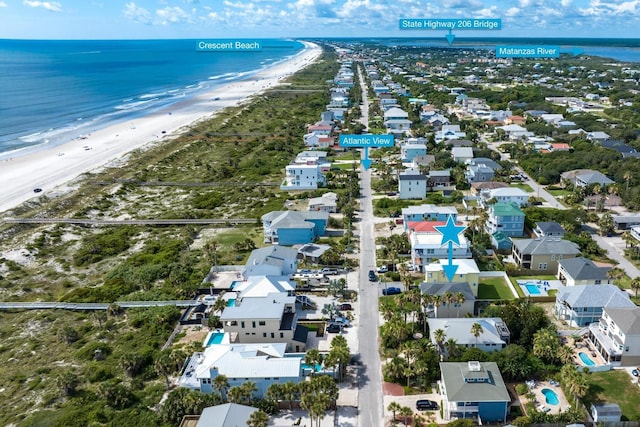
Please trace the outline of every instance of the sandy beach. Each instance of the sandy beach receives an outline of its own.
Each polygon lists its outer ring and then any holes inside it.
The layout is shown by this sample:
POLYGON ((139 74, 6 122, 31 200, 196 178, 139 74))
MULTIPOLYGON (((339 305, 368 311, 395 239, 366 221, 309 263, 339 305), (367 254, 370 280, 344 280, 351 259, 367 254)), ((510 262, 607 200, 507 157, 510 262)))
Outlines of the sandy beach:
POLYGON ((155 113, 130 121, 122 122, 94 132, 79 139, 73 139, 61 145, 42 149, 32 153, 14 157, 0 161, 0 182, 2 186, 0 193, 0 213, 11 214, 6 211, 14 208, 31 198, 62 190, 58 188, 85 173, 98 169, 123 156, 127 153, 148 144, 158 143, 162 138, 171 138, 185 131, 196 122, 212 118, 217 112, 226 107, 237 105, 250 96, 275 86, 283 79, 308 65, 320 56, 322 49, 314 44, 305 42, 305 49, 292 58, 264 70, 244 80, 235 82, 170 106, 155 113), (39 194, 34 192, 35 188, 43 189, 39 194))

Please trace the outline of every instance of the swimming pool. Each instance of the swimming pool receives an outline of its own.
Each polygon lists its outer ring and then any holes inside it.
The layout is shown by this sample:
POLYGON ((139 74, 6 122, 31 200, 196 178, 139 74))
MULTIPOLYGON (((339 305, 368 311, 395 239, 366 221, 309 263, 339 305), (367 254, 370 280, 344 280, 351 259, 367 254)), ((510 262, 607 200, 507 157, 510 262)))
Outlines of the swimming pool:
POLYGON ((205 347, 207 347, 214 344, 218 344, 222 343, 224 337, 224 333, 218 332, 212 332, 209 337, 206 344, 205 343, 205 347))
POLYGON ((233 281, 230 286, 230 289, 233 290, 235 286, 240 282, 238 281, 233 281))
POLYGON ((559 403, 559 399, 557 394, 555 391, 548 388, 544 388, 540 391, 545 397, 546 403, 552 405, 558 405, 559 403))
POLYGON ((524 285, 530 295, 541 295, 541 292, 537 284, 528 283, 524 285))
POLYGON ((314 369, 315 372, 319 372, 322 370, 322 366, 319 364, 315 364, 315 366, 308 364, 304 363, 300 366, 302 366, 302 369, 310 369, 308 370, 314 369))
POLYGON ((596 364, 595 363, 587 354, 583 352, 579 352, 578 354, 582 362, 587 366, 593 366, 596 364))
POLYGON ((234 307, 236 302, 236 301, 235 297, 234 299, 229 299, 227 302, 227 306, 230 307, 234 307))

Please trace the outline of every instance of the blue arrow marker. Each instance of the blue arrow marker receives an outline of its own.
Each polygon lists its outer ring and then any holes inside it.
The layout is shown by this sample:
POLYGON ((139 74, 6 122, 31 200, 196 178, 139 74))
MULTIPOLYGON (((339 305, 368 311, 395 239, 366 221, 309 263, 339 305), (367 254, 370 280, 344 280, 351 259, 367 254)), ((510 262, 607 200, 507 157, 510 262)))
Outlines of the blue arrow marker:
POLYGON ((456 37, 452 34, 452 30, 450 29, 449 28, 449 33, 446 37, 447 40, 450 45, 452 44, 455 38, 456 37))
POLYGON ((363 160, 362 159, 362 164, 365 170, 368 170, 370 167, 372 162, 371 161, 368 157, 369 152, 368 151, 369 148, 368 147, 364 147, 364 152, 365 156, 363 160))
POLYGON ((458 266, 453 264, 452 262, 453 246, 453 242, 449 240, 448 245, 448 263, 447 265, 443 265, 443 269, 450 283, 452 281, 458 268, 458 266))

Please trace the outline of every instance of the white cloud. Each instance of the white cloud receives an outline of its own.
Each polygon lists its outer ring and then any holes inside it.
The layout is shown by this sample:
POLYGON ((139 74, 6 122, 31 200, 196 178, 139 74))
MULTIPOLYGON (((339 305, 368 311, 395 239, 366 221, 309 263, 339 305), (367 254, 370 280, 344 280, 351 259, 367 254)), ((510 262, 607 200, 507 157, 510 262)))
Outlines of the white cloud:
POLYGON ((190 15, 181 8, 177 6, 173 7, 168 7, 161 9, 156 10, 156 14, 159 20, 159 24, 166 25, 172 23, 189 22, 191 19, 190 15))
POLYGON ((8 7, 8 6, 5 2, 1 1, 0 2, 0 7, 8 7))
POLYGON ((152 17, 150 12, 144 8, 137 6, 134 2, 130 2, 125 5, 124 13, 125 17, 135 22, 146 24, 151 24, 152 20, 152 17))
POLYGON ((516 16, 520 13, 520 9, 516 7, 510 7, 504 14, 505 16, 510 17, 516 16))
POLYGON ((571 5, 572 1, 573 0, 561 0, 561 6, 564 7, 569 7, 571 5))
POLYGON ((24 0, 23 3, 26 6, 35 8, 40 7, 50 11, 57 12, 62 12, 62 5, 58 2, 52 2, 44 1, 46 2, 38 1, 24 0))

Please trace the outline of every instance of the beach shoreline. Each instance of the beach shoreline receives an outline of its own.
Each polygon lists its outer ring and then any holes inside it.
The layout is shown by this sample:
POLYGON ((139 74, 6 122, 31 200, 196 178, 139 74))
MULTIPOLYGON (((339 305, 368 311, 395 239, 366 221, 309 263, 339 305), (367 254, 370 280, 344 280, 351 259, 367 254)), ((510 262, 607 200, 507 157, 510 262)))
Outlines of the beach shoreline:
POLYGON ((175 137, 202 121, 210 119, 225 108, 239 105, 251 96, 269 89, 279 84, 285 78, 309 65, 320 56, 322 49, 316 44, 304 42, 305 48, 295 55, 256 73, 243 80, 233 82, 195 96, 187 100, 175 103, 160 110, 138 118, 111 125, 87 135, 51 147, 43 146, 39 150, 26 154, 0 160, 0 183, 4 183, 0 198, 0 213, 4 214, 30 199, 51 192, 84 174, 96 170, 122 158, 134 150, 175 137), (35 188, 42 191, 36 193, 35 188))

